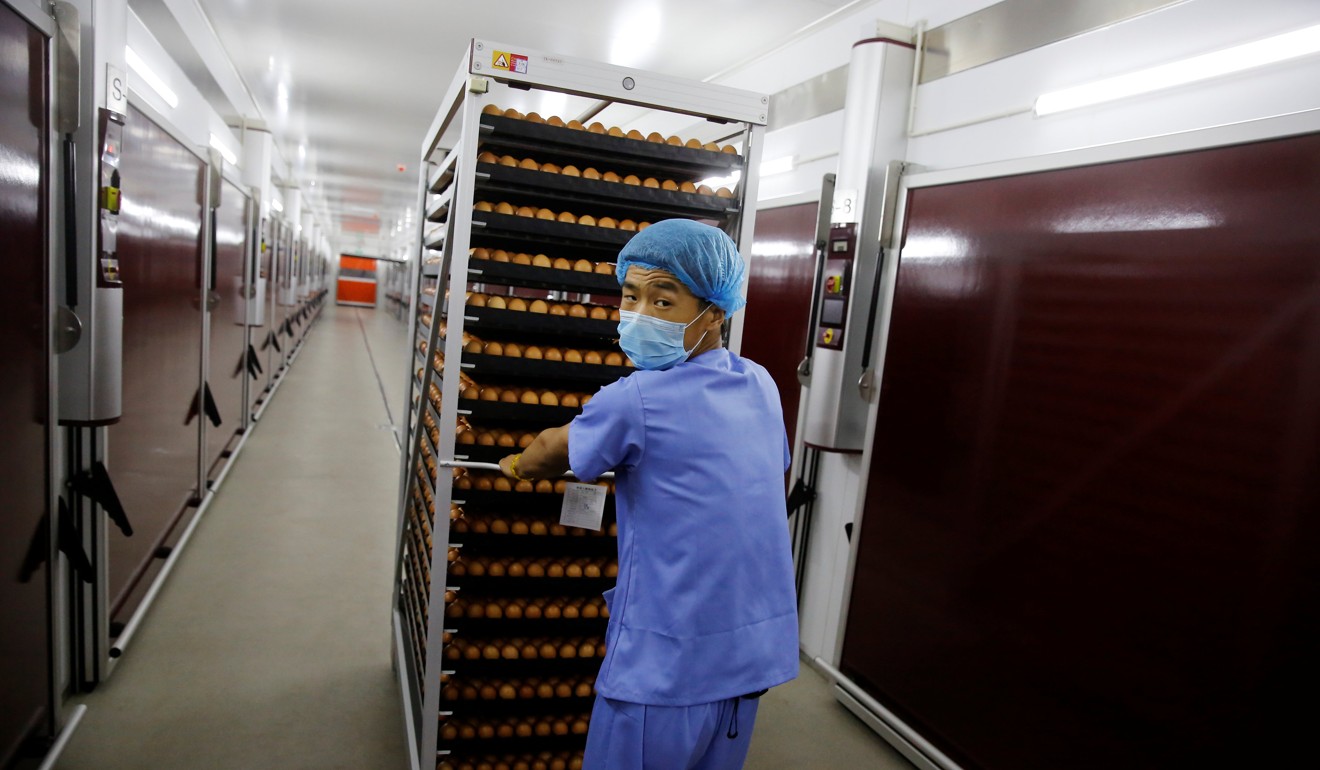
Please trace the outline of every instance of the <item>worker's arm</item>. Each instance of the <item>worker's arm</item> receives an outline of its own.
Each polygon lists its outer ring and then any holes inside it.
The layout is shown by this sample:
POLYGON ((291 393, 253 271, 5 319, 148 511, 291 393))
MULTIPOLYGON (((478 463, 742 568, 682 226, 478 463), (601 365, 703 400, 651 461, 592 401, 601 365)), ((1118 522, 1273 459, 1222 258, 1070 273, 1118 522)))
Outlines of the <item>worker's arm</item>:
POLYGON ((570 469, 568 448, 569 425, 543 430, 522 453, 504 457, 499 463, 502 471, 509 478, 533 479, 550 478, 560 476, 570 469), (512 465, 517 457, 516 474, 512 465))

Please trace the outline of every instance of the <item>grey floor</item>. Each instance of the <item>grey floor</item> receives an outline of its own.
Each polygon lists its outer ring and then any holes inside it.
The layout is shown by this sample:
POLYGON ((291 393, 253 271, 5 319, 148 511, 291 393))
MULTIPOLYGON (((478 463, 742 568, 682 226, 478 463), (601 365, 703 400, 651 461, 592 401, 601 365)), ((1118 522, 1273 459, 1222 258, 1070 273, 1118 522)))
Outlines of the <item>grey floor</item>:
MULTIPOLYGON (((257 770, 265 768, 333 770, 402 770, 408 766, 396 680, 390 665, 390 601, 398 460, 390 417, 399 421, 409 363, 403 326, 383 308, 375 311, 327 307, 112 676, 97 691, 79 699, 89 711, 57 766, 58 770, 257 770)), ((831 768, 905 770, 912 766, 833 700, 825 680, 805 666, 799 679, 764 696, 746 768, 761 770, 831 768)))

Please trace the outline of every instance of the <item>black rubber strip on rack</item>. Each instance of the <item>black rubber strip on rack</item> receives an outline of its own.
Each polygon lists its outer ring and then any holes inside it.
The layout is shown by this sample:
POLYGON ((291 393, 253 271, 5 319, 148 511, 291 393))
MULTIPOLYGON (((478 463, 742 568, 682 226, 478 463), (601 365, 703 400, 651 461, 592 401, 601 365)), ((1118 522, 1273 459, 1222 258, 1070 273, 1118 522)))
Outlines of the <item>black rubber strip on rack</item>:
POLYGON ((538 381, 557 381, 578 382, 607 385, 631 374, 634 370, 628 367, 522 358, 494 355, 463 353, 462 360, 465 371, 480 382, 483 375, 532 378, 538 381))
POLYGON ((465 306, 464 314, 469 320, 465 327, 468 331, 477 332, 489 329, 582 338, 593 338, 612 341, 618 337, 618 322, 601 319, 580 318, 485 307, 465 306))
MULTIPOLYGON (((513 203, 525 200, 554 200, 582 204, 574 214, 589 214, 599 217, 602 211, 612 216, 617 213, 656 214, 663 218, 679 216, 722 220, 737 213, 736 199, 590 179, 497 164, 477 163, 477 170, 490 178, 477 180, 478 198, 483 190, 497 191, 511 197, 495 197, 513 203)), ((485 196, 486 201, 496 196, 485 196)))
POLYGON ((469 262, 469 279, 474 282, 499 284, 560 291, 573 291, 597 294, 620 295, 621 288, 613 271, 608 274, 542 267, 483 259, 474 259, 469 262))

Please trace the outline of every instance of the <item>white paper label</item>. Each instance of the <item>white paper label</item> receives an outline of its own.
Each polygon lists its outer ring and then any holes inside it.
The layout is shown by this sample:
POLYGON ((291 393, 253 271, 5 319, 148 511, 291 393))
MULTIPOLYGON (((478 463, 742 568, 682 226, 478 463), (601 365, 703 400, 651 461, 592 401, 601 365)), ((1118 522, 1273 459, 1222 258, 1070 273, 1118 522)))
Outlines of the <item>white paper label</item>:
POLYGON ((831 223, 838 224, 854 223, 858 222, 857 189, 836 189, 833 197, 831 223))
POLYGON ((565 490, 561 511, 560 524, 599 531, 601 527, 607 491, 605 487, 592 484, 568 483, 565 490))
POLYGON ((122 114, 127 114, 127 82, 123 72, 113 64, 107 63, 106 82, 106 109, 122 114))

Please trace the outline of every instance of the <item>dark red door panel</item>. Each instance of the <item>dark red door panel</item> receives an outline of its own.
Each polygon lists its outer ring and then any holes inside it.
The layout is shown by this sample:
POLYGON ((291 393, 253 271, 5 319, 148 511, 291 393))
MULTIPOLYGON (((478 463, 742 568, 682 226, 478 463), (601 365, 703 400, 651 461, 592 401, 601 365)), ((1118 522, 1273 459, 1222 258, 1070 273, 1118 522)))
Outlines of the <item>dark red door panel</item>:
POLYGON ((765 367, 779 388, 785 421, 791 443, 795 431, 800 391, 796 370, 805 353, 809 310, 813 292, 815 235, 817 204, 812 203, 758 211, 749 270, 748 300, 741 354, 765 367))
POLYGON ((48 390, 45 311, 46 273, 46 160, 47 68, 44 37, 6 6, 0 4, 0 231, 3 235, 4 276, 0 279, 0 558, 0 767, 6 765, 24 736, 40 718, 48 702, 49 645, 47 623, 46 571, 43 564, 28 557, 43 554, 45 546, 38 533, 45 524, 48 500, 47 436, 48 390))
POLYGON ((220 298, 210 317, 209 384, 223 422, 220 427, 207 426, 207 461, 213 478, 220 454, 233 437, 242 420, 242 377, 248 376, 246 368, 236 373, 236 368, 246 353, 247 337, 243 323, 246 304, 243 299, 244 262, 247 250, 246 200, 237 188, 225 181, 222 185, 221 199, 216 218, 215 288, 220 298))
POLYGON ((127 620, 146 581, 139 578, 151 563, 156 545, 166 536, 189 499, 195 495, 199 451, 197 423, 184 424, 200 383, 202 316, 200 311, 202 210, 198 200, 203 168, 201 161, 146 116, 131 107, 124 133, 122 160, 123 199, 118 244, 124 288, 123 418, 109 430, 108 466, 136 534, 129 539, 112 532, 109 538, 109 593, 115 620, 127 620))
POLYGON ((1310 701, 1317 683, 1311 658, 1320 643, 1320 135, 918 190, 912 192, 842 664, 845 671, 966 767, 999 769, 1274 767, 1310 752, 1310 701))

